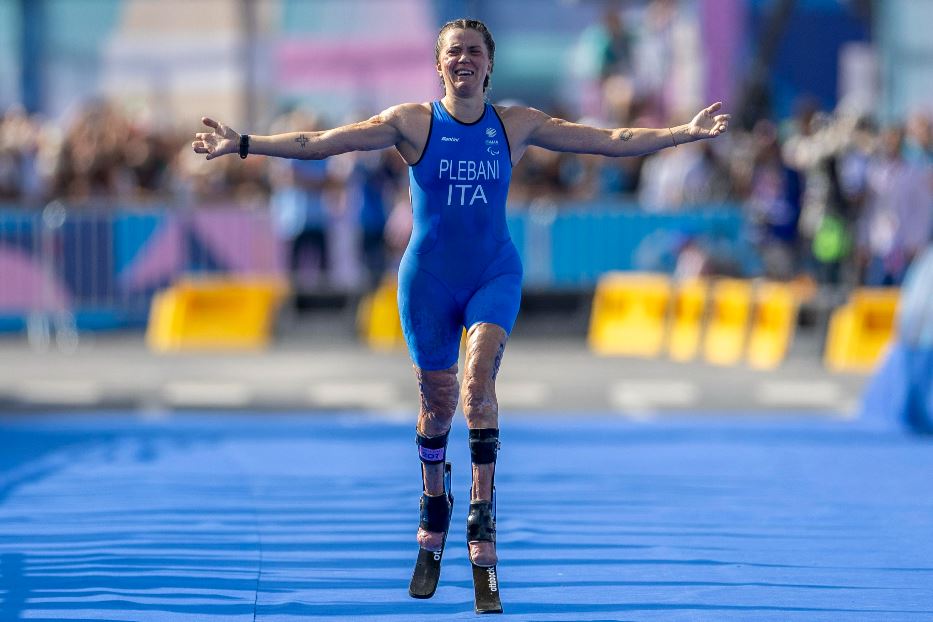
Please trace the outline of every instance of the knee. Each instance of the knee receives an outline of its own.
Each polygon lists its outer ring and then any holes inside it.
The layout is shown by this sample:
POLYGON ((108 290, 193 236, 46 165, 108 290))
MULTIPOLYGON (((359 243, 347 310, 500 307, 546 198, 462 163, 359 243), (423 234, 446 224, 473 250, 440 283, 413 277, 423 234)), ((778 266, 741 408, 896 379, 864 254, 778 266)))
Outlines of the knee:
POLYGON ((497 423, 498 405, 495 390, 495 381, 507 338, 505 331, 500 327, 491 324, 479 323, 470 328, 467 339, 467 361, 461 394, 464 414, 471 428, 496 427, 497 423))
POLYGON ((433 436, 444 434, 449 429, 452 418, 456 410, 458 398, 457 366, 455 365, 445 370, 427 371, 416 367, 415 371, 419 386, 420 402, 421 433, 427 436, 433 436))
POLYGON ((469 373, 465 374, 461 397, 464 415, 470 428, 489 427, 495 427, 498 413, 498 405, 493 381, 487 370, 487 374, 482 374, 482 370, 474 368, 478 373, 473 374, 469 373))

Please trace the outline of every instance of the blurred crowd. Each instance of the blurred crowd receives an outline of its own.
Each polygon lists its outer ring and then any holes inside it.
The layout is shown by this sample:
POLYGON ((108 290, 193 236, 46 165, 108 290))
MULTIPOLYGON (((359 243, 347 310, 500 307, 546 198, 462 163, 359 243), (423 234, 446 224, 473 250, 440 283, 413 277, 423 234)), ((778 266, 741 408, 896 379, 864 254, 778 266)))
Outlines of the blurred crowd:
MULTIPOLYGON (((821 283, 899 284, 911 259, 930 243, 933 226, 933 134, 929 115, 915 113, 903 123, 880 126, 867 116, 827 115, 810 101, 803 101, 796 116, 781 123, 761 119, 748 131, 734 126, 724 138, 639 157, 616 159, 553 153, 532 147, 513 172, 509 210, 527 210, 545 204, 556 208, 592 202, 658 213, 679 213, 711 206, 730 205, 742 209, 749 225, 748 238, 758 250, 764 276, 787 280, 806 273, 821 283)), ((157 131, 134 121, 107 102, 89 106, 64 128, 13 108, 0 117, 0 204, 40 207, 57 198, 76 210, 84 206, 158 205, 173 208, 231 205, 270 210, 276 230, 288 244, 289 264, 296 270, 310 262, 321 275, 330 270, 328 242, 334 220, 352 220, 367 274, 376 279, 404 249, 410 227, 406 167, 394 151, 349 154, 325 161, 290 161, 261 158, 225 158, 209 163, 189 151, 189 133, 157 131)), ((293 110, 270 125, 270 132, 324 127, 328 124, 309 112, 293 110)), ((627 125, 640 126, 637 112, 627 125)))
MULTIPOLYGON (((897 123, 879 124, 868 114, 821 110, 815 100, 802 98, 792 119, 762 119, 745 129, 734 123, 725 137, 644 156, 616 159, 553 153, 531 147, 513 173, 508 209, 518 211, 596 203, 620 209, 676 214, 724 204, 743 211, 748 226, 746 239, 757 251, 762 276, 787 280, 805 276, 823 284, 899 285, 911 260, 930 244, 933 227, 933 135, 930 110, 913 113, 897 123)), ((340 267, 342 253, 356 253, 365 274, 361 278, 373 286, 401 255, 411 229, 407 168, 395 151, 348 154, 321 162, 229 157, 207 162, 190 151, 191 135, 200 128, 169 129, 154 124, 148 115, 130 113, 107 101, 87 104, 66 123, 53 123, 13 107, 0 116, 0 204, 40 207, 57 198, 77 210, 84 206, 160 205, 174 209, 237 205, 249 209, 270 210, 275 230, 285 243, 288 265, 312 286, 327 282, 340 267)), ((578 65, 590 68, 577 115, 553 105, 548 113, 602 127, 660 127, 687 122, 696 110, 687 110, 669 84, 678 73, 671 58, 684 44, 671 3, 658 0, 648 6, 639 48, 618 12, 610 12, 582 36, 578 65)), ((296 108, 271 121, 268 132, 322 129, 351 119, 324 119, 309 111, 296 108)), ((699 273, 717 270, 703 255, 702 244, 688 239, 682 244, 684 270, 699 273)))

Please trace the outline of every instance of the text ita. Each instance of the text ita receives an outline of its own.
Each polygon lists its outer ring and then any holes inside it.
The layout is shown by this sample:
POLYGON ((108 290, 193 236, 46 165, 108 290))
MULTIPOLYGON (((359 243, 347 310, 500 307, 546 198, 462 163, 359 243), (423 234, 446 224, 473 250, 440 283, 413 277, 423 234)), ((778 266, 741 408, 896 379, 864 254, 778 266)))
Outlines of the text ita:
MULTIPOLYGON (((451 181, 465 181, 476 182, 494 180, 498 180, 500 175, 500 169, 498 160, 463 160, 441 159, 439 163, 438 174, 439 179, 451 181)), ((447 205, 467 205, 471 206, 478 202, 489 204, 482 184, 476 183, 459 184, 451 183, 448 187, 447 205)))

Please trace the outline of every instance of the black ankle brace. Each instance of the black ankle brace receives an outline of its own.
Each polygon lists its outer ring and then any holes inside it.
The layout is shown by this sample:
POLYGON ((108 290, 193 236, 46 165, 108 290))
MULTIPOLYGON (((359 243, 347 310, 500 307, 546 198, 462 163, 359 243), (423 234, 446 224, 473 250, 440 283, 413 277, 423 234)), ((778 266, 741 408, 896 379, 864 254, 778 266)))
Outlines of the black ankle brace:
POLYGON ((480 500, 475 500, 470 502, 470 507, 467 522, 467 542, 480 541, 496 542, 496 534, 495 511, 492 501, 480 500))
POLYGON ((451 502, 447 494, 443 494, 438 496, 431 496, 423 494, 421 499, 420 508, 420 518, 419 527, 430 532, 443 532, 447 530, 450 521, 451 507, 451 502))

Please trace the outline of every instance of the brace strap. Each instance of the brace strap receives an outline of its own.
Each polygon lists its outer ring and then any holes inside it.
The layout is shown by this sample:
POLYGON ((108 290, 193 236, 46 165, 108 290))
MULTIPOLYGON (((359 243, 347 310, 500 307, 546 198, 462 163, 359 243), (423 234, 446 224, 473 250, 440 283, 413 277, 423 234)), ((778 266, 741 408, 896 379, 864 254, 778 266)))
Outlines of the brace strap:
POLYGON ((420 521, 419 526, 426 531, 435 532, 446 532, 450 523, 451 504, 447 494, 443 494, 438 496, 430 496, 424 493, 421 498, 420 509, 420 521))
POLYGON ((474 500, 470 502, 470 507, 467 522, 467 538, 468 542, 477 541, 483 541, 496 542, 496 527, 492 501, 482 500, 474 500))
POLYGON ((446 450, 449 434, 449 430, 441 436, 431 437, 426 437, 416 432, 416 442, 418 449, 420 460, 425 464, 440 464, 445 462, 446 450))
POLYGON ((499 428, 469 429, 469 443, 472 463, 477 464, 488 464, 496 462, 497 452, 499 448, 499 428))

